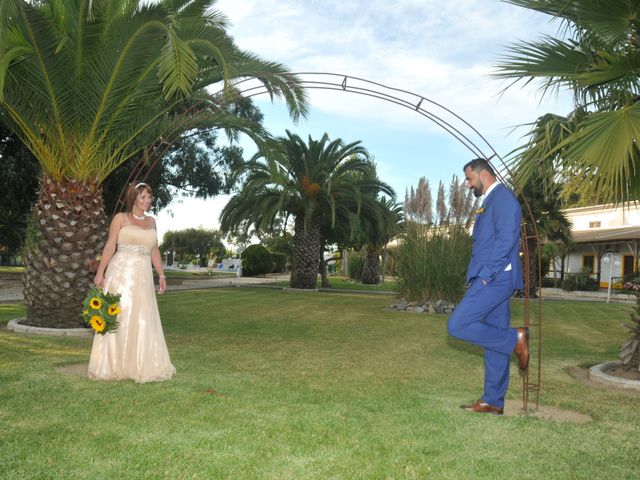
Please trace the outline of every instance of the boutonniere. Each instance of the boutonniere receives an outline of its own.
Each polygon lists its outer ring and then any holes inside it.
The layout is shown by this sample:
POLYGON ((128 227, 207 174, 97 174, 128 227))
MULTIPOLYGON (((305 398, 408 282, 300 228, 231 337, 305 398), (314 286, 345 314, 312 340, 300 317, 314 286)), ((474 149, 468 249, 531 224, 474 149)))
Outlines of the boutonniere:
POLYGON ((480 215, 485 212, 485 208, 483 207, 481 207, 477 209, 475 213, 476 215, 480 215))

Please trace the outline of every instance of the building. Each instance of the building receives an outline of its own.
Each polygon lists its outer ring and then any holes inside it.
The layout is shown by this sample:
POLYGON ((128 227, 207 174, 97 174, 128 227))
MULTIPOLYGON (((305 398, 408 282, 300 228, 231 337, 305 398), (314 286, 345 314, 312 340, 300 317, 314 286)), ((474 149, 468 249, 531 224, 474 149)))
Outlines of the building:
POLYGON ((623 206, 603 205, 566 209, 565 213, 572 224, 573 247, 564 259, 556 259, 551 269, 550 276, 558 278, 563 268, 565 273, 575 273, 589 271, 594 279, 598 280, 601 287, 608 287, 611 278, 614 287, 624 279, 632 278, 638 270, 638 260, 640 244, 640 204, 627 204, 623 206))

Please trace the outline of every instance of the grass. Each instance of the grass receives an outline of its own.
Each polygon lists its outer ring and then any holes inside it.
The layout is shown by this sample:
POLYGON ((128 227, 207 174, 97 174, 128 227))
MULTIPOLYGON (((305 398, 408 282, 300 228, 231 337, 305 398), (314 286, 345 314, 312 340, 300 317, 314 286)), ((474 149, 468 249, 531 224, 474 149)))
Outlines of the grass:
POLYGON ((19 273, 23 273, 24 271, 24 267, 22 266, 0 266, 0 274, 8 273, 12 274, 19 273))
MULTIPOLYGON (((24 336, 0 330, 0 479, 46 478, 289 479, 347 478, 352 479, 492 479, 496 478, 545 479, 638 478, 639 395, 629 392, 594 389, 575 380, 566 370, 575 365, 590 365, 613 359, 627 334, 620 324, 632 307, 628 305, 559 301, 545 303, 543 403, 592 415, 595 421, 582 425, 544 421, 533 418, 482 416, 462 412, 457 405, 478 398, 482 382, 482 352, 447 337, 445 316, 398 313, 385 310, 390 298, 353 294, 296 293, 244 288, 170 293, 159 298, 167 341, 178 375, 169 382, 140 385, 129 382, 98 382, 56 372, 55 367, 88 362, 90 339, 24 336)), ((0 324, 22 314, 23 306, 0 304, 0 324)), ((520 382, 514 366, 509 398, 521 398, 520 382)), ((522 303, 513 302, 514 324, 522 320, 522 303)))

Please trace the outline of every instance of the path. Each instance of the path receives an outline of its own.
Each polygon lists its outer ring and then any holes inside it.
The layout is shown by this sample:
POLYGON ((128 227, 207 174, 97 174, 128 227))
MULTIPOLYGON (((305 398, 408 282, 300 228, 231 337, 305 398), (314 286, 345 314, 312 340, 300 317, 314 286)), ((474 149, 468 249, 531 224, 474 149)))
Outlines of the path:
MULTIPOLYGON (((179 284, 169 284, 167 288, 167 292, 178 291, 228 287, 235 286, 246 286, 271 284, 279 282, 288 282, 290 275, 284 274, 271 274, 264 277, 243 277, 239 278, 235 277, 218 278, 214 277, 208 278, 191 279, 178 277, 183 281, 179 284)), ((23 301, 23 289, 21 280, 17 275, 14 279, 3 278, 0 282, 0 303, 18 303, 23 301)))

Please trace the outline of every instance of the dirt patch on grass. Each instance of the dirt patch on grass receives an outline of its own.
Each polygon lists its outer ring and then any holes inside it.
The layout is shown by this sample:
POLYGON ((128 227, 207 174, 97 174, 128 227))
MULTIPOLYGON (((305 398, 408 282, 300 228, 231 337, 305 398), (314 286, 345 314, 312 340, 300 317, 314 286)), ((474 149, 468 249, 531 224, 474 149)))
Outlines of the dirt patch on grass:
POLYGON ((551 406, 542 405, 536 410, 530 409, 528 413, 524 413, 522 400, 506 400, 505 404, 504 415, 510 417, 528 416, 549 421, 574 423, 579 424, 584 424, 593 420, 589 415, 579 413, 574 411, 551 406))
POLYGON ((626 370, 619 366, 614 366, 603 370, 605 374, 612 376, 629 380, 640 381, 640 371, 636 370, 626 370))

